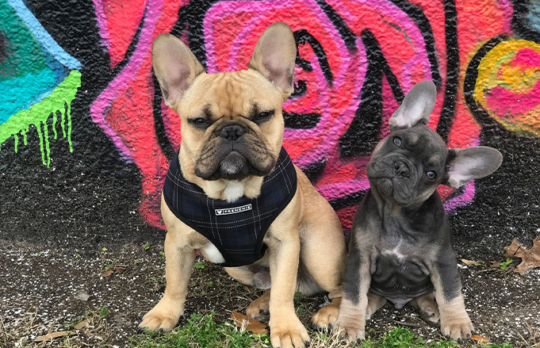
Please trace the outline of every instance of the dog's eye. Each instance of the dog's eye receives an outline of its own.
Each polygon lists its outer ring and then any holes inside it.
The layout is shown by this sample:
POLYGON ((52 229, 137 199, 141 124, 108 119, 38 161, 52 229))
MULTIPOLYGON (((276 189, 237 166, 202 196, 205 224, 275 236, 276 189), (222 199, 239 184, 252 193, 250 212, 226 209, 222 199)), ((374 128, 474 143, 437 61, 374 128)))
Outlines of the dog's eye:
POLYGON ((393 140, 394 144, 399 147, 401 147, 402 143, 402 141, 399 137, 395 137, 393 140))
POLYGON ((197 118, 193 119, 188 119, 188 122, 194 125, 199 127, 208 125, 208 122, 203 118, 197 118))
POLYGON ((265 112, 261 112, 254 117, 253 121, 256 122, 260 122, 265 120, 271 117, 274 113, 274 111, 263 111, 265 112))
POLYGON ((427 175, 429 179, 435 179, 437 175, 436 174, 434 171, 429 171, 425 173, 427 174, 425 175, 427 175))

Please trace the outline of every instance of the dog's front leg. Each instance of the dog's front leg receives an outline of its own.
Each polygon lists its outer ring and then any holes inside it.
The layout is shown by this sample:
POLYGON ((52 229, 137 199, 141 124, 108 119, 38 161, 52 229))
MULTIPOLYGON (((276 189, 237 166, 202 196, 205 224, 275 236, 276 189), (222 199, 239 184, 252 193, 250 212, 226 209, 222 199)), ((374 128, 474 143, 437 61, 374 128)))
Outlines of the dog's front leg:
POLYGON ((195 249, 187 243, 185 237, 174 231, 168 232, 165 240, 166 274, 166 289, 163 297, 155 307, 145 315, 139 327, 155 331, 159 330, 168 331, 172 330, 177 323, 184 310, 184 304, 186 299, 188 283, 194 266, 196 256, 195 249))
POLYGON ((335 324, 334 331, 340 331, 342 336, 346 336, 351 341, 360 343, 365 337, 365 329, 366 313, 368 305, 368 293, 371 281, 370 264, 370 258, 367 252, 363 250, 361 252, 356 241, 356 233, 351 237, 350 250, 346 262, 343 289, 343 297, 338 318, 335 324))
POLYGON ((473 327, 465 308, 464 299, 461 292, 461 283, 458 272, 456 259, 453 253, 440 256, 431 271, 431 279, 435 289, 435 297, 439 308, 441 324, 441 330, 443 334, 457 340, 470 337, 473 327))
POLYGON ((272 284, 271 287, 269 308, 270 312, 270 329, 271 343, 274 347, 289 348, 293 347, 298 348, 309 344, 309 336, 307 331, 298 318, 294 309, 294 295, 296 287, 300 248, 300 241, 298 233, 279 233, 272 233, 279 237, 270 237, 266 243, 269 249, 269 261, 271 280, 272 284))

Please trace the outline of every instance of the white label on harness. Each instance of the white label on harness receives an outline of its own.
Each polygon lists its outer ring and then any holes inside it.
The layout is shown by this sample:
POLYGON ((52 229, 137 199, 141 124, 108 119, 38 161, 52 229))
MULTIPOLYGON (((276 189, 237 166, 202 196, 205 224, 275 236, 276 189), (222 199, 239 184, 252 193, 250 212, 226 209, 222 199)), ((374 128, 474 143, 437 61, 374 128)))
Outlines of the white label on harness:
POLYGON ((215 212, 216 216, 225 215, 235 214, 243 212, 252 210, 252 205, 250 204, 249 204, 242 206, 233 208, 221 209, 215 209, 215 212))

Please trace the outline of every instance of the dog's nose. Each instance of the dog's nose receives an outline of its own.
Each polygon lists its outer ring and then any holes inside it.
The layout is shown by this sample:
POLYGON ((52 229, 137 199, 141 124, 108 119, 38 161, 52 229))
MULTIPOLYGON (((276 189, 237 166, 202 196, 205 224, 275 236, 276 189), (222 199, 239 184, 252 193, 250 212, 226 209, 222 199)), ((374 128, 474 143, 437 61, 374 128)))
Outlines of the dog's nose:
POLYGON ((409 167, 403 162, 401 161, 396 161, 395 163, 394 161, 394 166, 396 175, 399 175, 403 177, 409 177, 410 175, 410 171, 409 167))
POLYGON ((231 141, 235 141, 246 133, 245 129, 241 126, 237 124, 232 124, 230 125, 225 126, 220 130, 219 134, 221 138, 231 141))

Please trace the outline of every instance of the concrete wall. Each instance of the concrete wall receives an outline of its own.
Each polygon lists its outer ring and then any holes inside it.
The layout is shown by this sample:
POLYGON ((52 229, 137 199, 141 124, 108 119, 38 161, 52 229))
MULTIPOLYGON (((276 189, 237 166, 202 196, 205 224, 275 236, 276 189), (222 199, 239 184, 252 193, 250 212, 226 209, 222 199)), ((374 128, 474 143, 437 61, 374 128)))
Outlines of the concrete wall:
POLYGON ((319 191, 336 208, 346 232, 351 225, 354 212, 368 185, 365 171, 370 154, 377 142, 388 133, 387 121, 408 90, 418 81, 430 79, 438 86, 438 99, 429 125, 443 136, 449 147, 459 148, 484 144, 501 149, 506 163, 493 177, 469 183, 460 191, 441 186, 439 190, 452 217, 460 247, 466 252, 466 245, 484 241, 478 250, 498 254, 498 248, 515 237, 525 242, 540 233, 539 192, 536 177, 540 147, 540 3, 532 0, 440 0, 357 0, 237 1, 101 0, 69 2, 45 0, 0 0, 0 195, 2 210, 0 236, 35 241, 65 241, 82 244, 162 238, 159 208, 160 192, 169 163, 180 143, 180 117, 163 104, 157 82, 151 71, 151 44, 154 36, 169 31, 186 41, 208 72, 245 69, 257 38, 268 25, 279 20, 292 26, 298 46, 295 93, 285 105, 285 146, 296 164, 303 168, 319 191))

